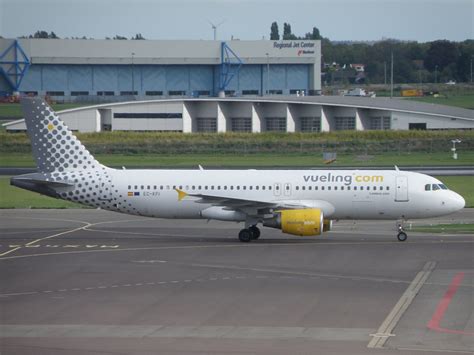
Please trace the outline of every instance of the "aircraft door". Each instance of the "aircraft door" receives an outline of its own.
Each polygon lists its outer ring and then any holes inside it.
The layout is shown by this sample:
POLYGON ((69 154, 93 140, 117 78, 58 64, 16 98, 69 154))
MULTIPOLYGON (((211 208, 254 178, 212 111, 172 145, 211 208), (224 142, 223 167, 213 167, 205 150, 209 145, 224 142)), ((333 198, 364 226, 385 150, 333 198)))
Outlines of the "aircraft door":
POLYGON ((281 184, 279 183, 274 183, 273 190, 274 196, 278 197, 279 196, 281 195, 281 184))
POLYGON ((405 202, 409 200, 408 195, 408 180, 406 176, 397 176, 396 178, 395 201, 400 202, 405 202))
POLYGON ((291 196, 291 184, 289 183, 285 183, 284 186, 284 195, 287 196, 291 196))

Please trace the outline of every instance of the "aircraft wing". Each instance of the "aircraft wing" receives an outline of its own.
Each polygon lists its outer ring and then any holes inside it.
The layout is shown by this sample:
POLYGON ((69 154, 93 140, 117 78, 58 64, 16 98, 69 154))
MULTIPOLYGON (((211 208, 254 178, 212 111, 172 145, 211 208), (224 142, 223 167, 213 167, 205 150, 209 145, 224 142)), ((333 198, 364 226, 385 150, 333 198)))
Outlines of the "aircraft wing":
POLYGON ((320 200, 262 200, 235 198, 223 195, 219 195, 194 193, 188 193, 178 189, 175 190, 178 192, 178 200, 191 200, 196 203, 209 204, 213 206, 220 206, 227 210, 239 210, 250 215, 258 215, 285 209, 295 209, 318 208, 322 209, 326 215, 334 214, 334 207, 326 201, 320 200))

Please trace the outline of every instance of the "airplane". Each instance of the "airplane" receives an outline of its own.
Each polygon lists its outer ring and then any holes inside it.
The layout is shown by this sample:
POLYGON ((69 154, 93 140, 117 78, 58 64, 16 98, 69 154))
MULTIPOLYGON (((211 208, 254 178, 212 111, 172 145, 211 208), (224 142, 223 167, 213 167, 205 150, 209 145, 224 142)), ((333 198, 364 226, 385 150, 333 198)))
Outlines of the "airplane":
POLYGON ((332 228, 332 221, 345 219, 356 220, 363 219, 396 220, 398 227, 397 239, 402 242, 408 238, 403 223, 408 219, 426 218, 446 215, 464 208, 465 202, 462 196, 450 190, 438 179, 419 173, 396 170, 206 170, 200 166, 195 170, 139 170, 113 169, 100 164, 43 100, 36 98, 24 98, 21 103, 37 169, 36 173, 11 177, 11 185, 45 195, 111 211, 134 215, 161 218, 218 220, 244 223, 244 227, 237 236, 241 242, 249 242, 260 237, 259 225, 280 229, 283 233, 300 236, 317 236, 332 228))

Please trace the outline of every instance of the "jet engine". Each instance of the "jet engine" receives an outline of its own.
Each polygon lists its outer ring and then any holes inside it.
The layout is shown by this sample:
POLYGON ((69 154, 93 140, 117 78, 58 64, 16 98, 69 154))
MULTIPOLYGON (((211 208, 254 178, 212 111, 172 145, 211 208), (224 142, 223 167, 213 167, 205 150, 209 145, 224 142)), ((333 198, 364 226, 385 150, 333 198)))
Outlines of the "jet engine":
POLYGON ((280 229, 284 233, 301 236, 312 236, 319 235, 322 233, 324 226, 324 221, 322 209, 295 209, 293 210, 282 210, 275 212, 274 217, 264 220, 262 225, 269 227, 280 229))
POLYGON ((324 219, 323 222, 323 232, 326 232, 331 230, 332 228, 333 221, 329 219, 324 219))

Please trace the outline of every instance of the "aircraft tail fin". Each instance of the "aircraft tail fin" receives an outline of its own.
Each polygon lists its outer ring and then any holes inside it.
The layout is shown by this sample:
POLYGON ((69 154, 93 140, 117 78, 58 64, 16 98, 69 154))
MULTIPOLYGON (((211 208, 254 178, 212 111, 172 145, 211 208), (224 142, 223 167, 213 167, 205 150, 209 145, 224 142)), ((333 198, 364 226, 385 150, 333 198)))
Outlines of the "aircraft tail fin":
POLYGON ((68 127, 64 123, 47 103, 40 99, 36 98, 22 98, 21 104, 29 137, 31 142, 33 155, 39 172, 65 171, 89 169, 95 169, 103 166, 94 159, 94 158, 68 127))

